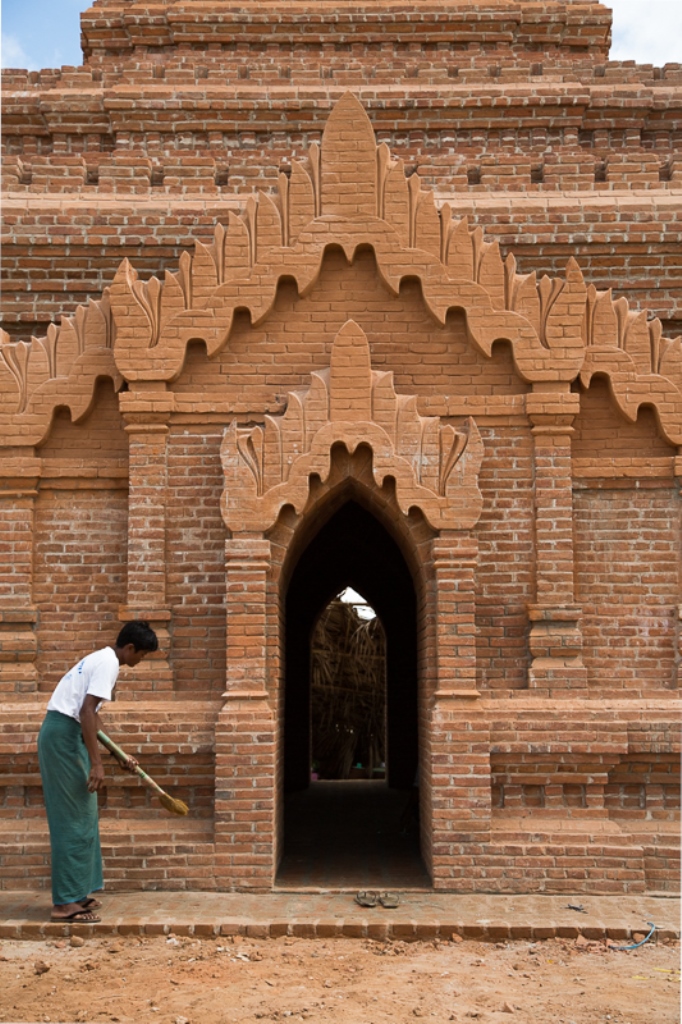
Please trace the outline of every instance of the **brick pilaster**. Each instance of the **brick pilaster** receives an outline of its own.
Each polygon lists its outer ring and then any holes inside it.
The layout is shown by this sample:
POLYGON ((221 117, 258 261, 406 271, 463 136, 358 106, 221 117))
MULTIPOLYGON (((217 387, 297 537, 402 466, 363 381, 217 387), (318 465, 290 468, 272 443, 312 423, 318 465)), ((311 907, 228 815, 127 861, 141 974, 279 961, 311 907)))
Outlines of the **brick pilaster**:
POLYGON ((433 564, 436 593, 436 650, 437 672, 436 693, 467 690, 476 691, 475 584, 475 573, 478 551, 477 540, 467 531, 447 531, 443 530, 433 544, 433 564))
POLYGON ((33 604, 34 522, 37 485, 41 470, 41 461, 34 458, 32 453, 25 457, 7 458, 0 466, 0 692, 5 694, 31 692, 37 690, 37 674, 35 664, 37 644, 34 628, 37 618, 37 612, 33 604))
POLYGON ((437 668, 435 688, 428 711, 429 721, 424 754, 429 769, 422 773, 422 811, 428 839, 425 850, 435 888, 466 889, 471 882, 466 866, 481 852, 490 835, 491 801, 489 735, 489 724, 477 711, 475 627, 475 572, 477 561, 477 541, 466 531, 442 531, 433 545, 433 564, 436 593, 435 657, 437 668))
MULTIPOLYGON (((682 603, 677 605, 676 626, 675 672, 673 686, 679 689, 682 685, 682 603)), ((677 483, 678 491, 682 493, 682 446, 678 446, 678 453, 674 460, 674 474, 677 483)), ((679 579, 682 580, 682 551, 678 556, 678 569, 679 579)))
POLYGON ((545 390, 545 385, 536 385, 534 391, 526 397, 526 411, 531 421, 534 441, 534 498, 536 553, 536 600, 528 608, 530 624, 529 647, 532 660, 528 675, 528 685, 533 688, 562 689, 583 688, 587 681, 582 659, 581 607, 574 602, 573 511, 571 448, 572 422, 579 409, 579 397, 566 390, 545 390))
POLYGON ((226 541, 227 609, 227 676, 223 707, 216 726, 216 779, 215 812, 216 870, 220 886, 268 890, 272 886, 277 863, 277 792, 276 723, 269 698, 266 591, 270 564, 270 542, 257 535, 236 536, 226 541))
POLYGON ((154 391, 149 394, 134 392, 121 394, 121 409, 124 415, 129 442, 128 569, 127 604, 118 611, 121 621, 139 618, 148 620, 159 637, 159 652, 144 660, 135 671, 136 688, 164 692, 173 689, 172 672, 168 659, 170 641, 169 626, 171 615, 166 599, 166 571, 167 442, 169 413, 172 406, 172 396, 154 391))
POLYGON ((490 728, 487 716, 477 710, 477 698, 471 691, 462 693, 436 694, 430 714, 430 756, 432 768, 425 790, 426 809, 430 810, 431 831, 430 867, 434 888, 468 891, 472 888, 472 866, 479 860, 490 837, 492 807, 491 792, 490 728))
POLYGON ((225 698, 229 698, 231 691, 246 691, 267 697, 266 659, 267 635, 266 602, 267 581, 270 568, 271 544, 260 535, 248 535, 226 540, 227 610, 227 674, 225 698))

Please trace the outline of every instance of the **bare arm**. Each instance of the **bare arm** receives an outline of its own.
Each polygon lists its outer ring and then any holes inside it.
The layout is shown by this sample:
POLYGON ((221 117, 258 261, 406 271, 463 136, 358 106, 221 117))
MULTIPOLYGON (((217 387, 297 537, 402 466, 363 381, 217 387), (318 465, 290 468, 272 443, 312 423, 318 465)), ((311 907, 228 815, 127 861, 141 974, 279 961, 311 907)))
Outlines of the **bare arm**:
POLYGON ((88 783, 88 791, 94 792, 100 789, 105 779, 100 749, 97 738, 97 732, 101 725, 96 709, 101 699, 87 693, 80 712, 80 720, 84 741, 90 757, 91 767, 88 783))

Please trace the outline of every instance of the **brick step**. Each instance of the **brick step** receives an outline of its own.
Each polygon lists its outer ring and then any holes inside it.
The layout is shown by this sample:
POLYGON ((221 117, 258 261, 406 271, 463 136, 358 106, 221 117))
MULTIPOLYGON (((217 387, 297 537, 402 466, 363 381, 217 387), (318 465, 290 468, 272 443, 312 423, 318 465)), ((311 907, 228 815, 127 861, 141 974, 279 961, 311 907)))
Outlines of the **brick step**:
POLYGON ((674 821, 620 822, 608 819, 540 819, 532 818, 497 820, 493 825, 491 841, 476 864, 479 875, 494 889, 516 892, 535 891, 576 893, 643 892, 679 892, 680 848, 678 825, 674 821))
MULTIPOLYGON (((212 821, 167 816, 164 820, 117 819, 100 821, 100 833, 107 888, 116 890, 137 889, 175 889, 196 888, 204 890, 214 888, 214 850, 212 821)), ((44 818, 18 821, 14 819, 0 819, 0 889, 50 888, 50 846, 47 825, 44 818)))

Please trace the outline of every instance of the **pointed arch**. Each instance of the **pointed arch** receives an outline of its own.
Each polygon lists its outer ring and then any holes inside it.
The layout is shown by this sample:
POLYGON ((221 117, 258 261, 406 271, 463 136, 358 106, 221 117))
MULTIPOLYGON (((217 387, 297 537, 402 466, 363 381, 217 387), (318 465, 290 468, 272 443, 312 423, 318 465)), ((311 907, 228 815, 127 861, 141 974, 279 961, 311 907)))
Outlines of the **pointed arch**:
POLYGON ((387 760, 389 785, 404 789, 411 785, 417 768, 418 732, 418 599, 413 576, 399 546, 379 519, 348 494, 347 499, 331 515, 300 552, 291 571, 285 575, 284 612, 284 786, 288 790, 307 787, 310 773, 310 671, 310 643, 315 622, 330 600, 346 586, 352 586, 364 595, 380 617, 387 640, 387 760))

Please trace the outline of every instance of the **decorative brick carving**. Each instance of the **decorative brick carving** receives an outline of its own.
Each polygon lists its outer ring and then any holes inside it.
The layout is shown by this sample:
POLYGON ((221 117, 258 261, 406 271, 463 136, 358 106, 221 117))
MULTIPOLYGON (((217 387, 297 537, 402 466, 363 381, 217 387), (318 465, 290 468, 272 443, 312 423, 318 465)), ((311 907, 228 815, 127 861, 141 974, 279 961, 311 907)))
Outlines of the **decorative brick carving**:
POLYGON ((372 371, 367 339, 357 324, 348 321, 335 340, 329 370, 312 374, 312 386, 306 393, 290 392, 286 413, 281 417, 266 416, 264 426, 241 427, 235 419, 225 433, 221 454, 225 475, 222 509, 225 523, 234 533, 246 530, 263 531, 271 527, 283 505, 290 504, 300 513, 308 498, 310 475, 317 474, 324 481, 330 471, 332 445, 342 442, 351 453, 361 444, 372 446, 374 479, 380 488, 387 477, 395 478, 398 505, 406 515, 413 506, 421 510, 434 529, 468 529, 476 523, 483 505, 476 479, 483 456, 483 443, 472 417, 462 431, 441 423, 437 417, 422 417, 416 411, 416 398, 396 395, 392 373, 372 371))
POLYGON ((127 379, 173 379, 181 368, 187 341, 201 337, 211 356, 225 345, 236 308, 248 308, 255 323, 261 322, 273 305, 278 279, 285 273, 294 277, 303 295, 317 278, 326 244, 340 244, 350 260, 359 245, 371 244, 387 285, 396 293, 406 274, 420 279, 426 305, 436 320, 443 323, 449 309, 464 309, 472 342, 488 356, 496 339, 510 340, 518 373, 529 382, 572 381, 580 372, 586 383, 595 372, 607 372, 620 408, 633 420, 641 403, 654 404, 669 441, 676 444, 682 437, 682 341, 662 341, 660 323, 630 311, 626 301, 587 288, 575 259, 568 260, 565 279, 517 274, 514 255, 502 259, 497 242, 487 243, 480 228, 471 231, 465 219, 455 220, 448 202, 438 211, 432 193, 422 190, 418 173, 406 178, 402 161, 392 161, 387 145, 376 146, 367 115, 354 97, 347 93, 337 104, 328 121, 320 148, 313 145, 306 165, 293 161, 291 176, 280 174, 277 198, 261 193, 249 199, 242 217, 230 212, 227 229, 218 225, 212 247, 197 243, 194 259, 184 253, 177 273, 143 283, 127 260, 121 266, 111 292, 118 328, 115 360, 127 379))
POLYGON ((658 318, 648 319, 646 312, 633 312, 624 298, 613 300, 611 291, 599 292, 591 285, 588 289, 584 316, 585 358, 581 373, 581 381, 587 385, 595 374, 603 374, 608 377, 612 393, 621 411, 632 422, 636 421, 640 405, 651 405, 655 409, 662 432, 671 444, 682 444, 682 336, 670 341, 662 336, 662 325, 658 318))
POLYGON ((101 301, 91 302, 86 306, 79 306, 74 316, 63 318, 60 326, 50 325, 46 337, 26 342, 11 342, 6 332, 0 330, 0 429, 7 444, 36 445, 46 437, 55 407, 68 405, 74 422, 84 417, 92 407, 96 381, 103 377, 110 377, 118 390, 123 380, 114 363, 113 348, 114 331, 108 293, 106 288, 101 301))
POLYGON ((432 192, 423 190, 418 172, 407 177, 402 161, 393 161, 386 143, 377 147, 369 118, 358 101, 349 92, 337 103, 328 120, 320 147, 313 143, 305 162, 293 160, 290 175, 279 174, 277 196, 261 192, 249 198, 241 216, 229 210, 227 226, 217 225, 212 246, 196 242, 194 258, 184 252, 177 271, 142 283, 130 262, 123 260, 110 293, 117 330, 112 362, 113 335, 107 295, 48 329, 47 338, 11 344, 5 334, 0 340, 0 386, 7 428, 26 435, 27 427, 41 441, 56 404, 69 404, 76 419, 87 411, 95 378, 106 375, 129 380, 173 380, 182 368, 187 342, 201 337, 211 356, 225 346, 236 308, 247 308, 256 324, 271 310, 281 275, 294 276, 301 295, 317 280, 327 244, 340 244, 350 260, 359 245, 372 245, 385 282, 396 295, 405 275, 419 279, 427 308, 440 324, 451 309, 463 309, 472 343, 488 356, 496 339, 510 340, 518 373, 529 382, 588 380, 596 373, 607 374, 620 409, 633 421, 641 404, 653 405, 669 442, 682 443, 682 340, 663 340, 660 322, 630 311, 627 302, 586 287, 576 261, 570 258, 564 279, 517 274, 514 255, 502 259, 497 242, 485 242, 481 228, 470 229, 466 219, 455 219, 450 202, 437 207, 432 192))
POLYGON ((585 356, 582 328, 586 290, 578 265, 570 259, 564 281, 517 275, 513 256, 503 262, 497 243, 485 243, 480 229, 470 232, 465 220, 454 222, 447 202, 439 212, 432 192, 422 190, 418 173, 407 177, 401 161, 393 162, 385 144, 377 148, 367 115, 353 95, 347 93, 336 105, 326 125, 321 147, 311 146, 307 167, 294 161, 291 178, 281 174, 276 201, 263 192, 249 199, 241 218, 230 212, 227 231, 218 227, 212 247, 197 244, 194 260, 184 253, 177 273, 142 283, 128 260, 122 263, 112 287, 112 301, 117 324, 116 361, 126 379, 173 379, 180 371, 188 341, 201 337, 211 356, 225 346, 235 309, 248 308, 253 322, 260 323, 272 307, 281 275, 293 276, 304 295, 318 277, 326 245, 341 244, 349 260, 360 245, 371 245, 387 286, 397 295, 403 277, 416 277, 421 282, 426 306, 439 323, 444 323, 449 309, 464 309, 472 341, 488 356, 496 339, 510 340, 519 372, 528 381, 574 380, 585 356))

